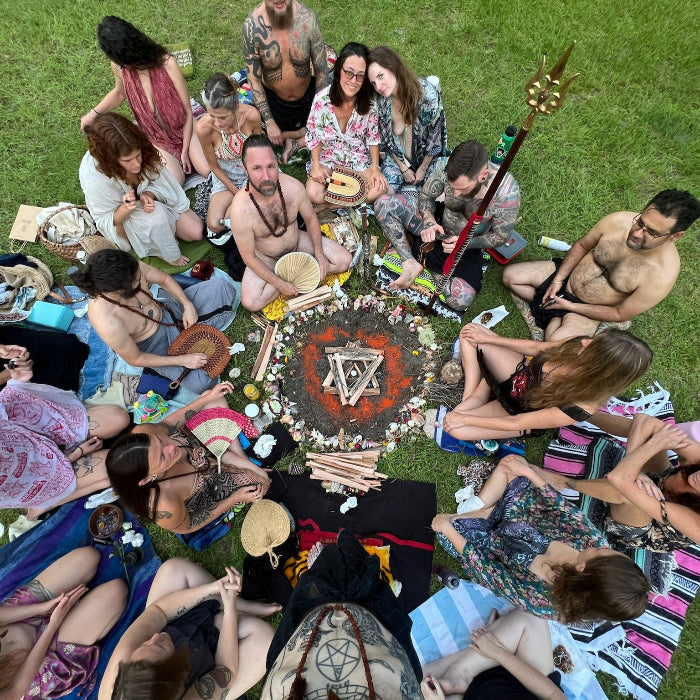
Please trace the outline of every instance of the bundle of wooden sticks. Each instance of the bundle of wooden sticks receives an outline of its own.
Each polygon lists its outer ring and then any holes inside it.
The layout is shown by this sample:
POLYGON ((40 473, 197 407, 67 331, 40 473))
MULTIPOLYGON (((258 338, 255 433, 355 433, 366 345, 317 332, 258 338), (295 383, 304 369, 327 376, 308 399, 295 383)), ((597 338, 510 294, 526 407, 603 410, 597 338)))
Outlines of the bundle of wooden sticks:
POLYGON ((285 312, 292 311, 302 311, 313 307, 321 303, 331 297, 332 293, 332 289, 327 285, 322 285, 310 292, 293 297, 286 300, 285 308, 285 312))
POLYGON ((371 489, 379 490, 381 486, 381 479, 387 479, 387 475, 376 471, 376 466, 380 453, 379 449, 372 449, 359 452, 346 452, 320 453, 308 452, 306 456, 306 465, 312 468, 311 479, 326 481, 333 481, 358 490, 364 493, 371 489))

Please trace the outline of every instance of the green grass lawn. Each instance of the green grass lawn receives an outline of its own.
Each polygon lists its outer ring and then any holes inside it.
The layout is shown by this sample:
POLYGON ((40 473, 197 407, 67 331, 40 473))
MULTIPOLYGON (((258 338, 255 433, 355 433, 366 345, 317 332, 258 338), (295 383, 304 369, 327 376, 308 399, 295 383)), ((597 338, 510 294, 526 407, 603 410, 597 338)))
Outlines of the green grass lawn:
MULTIPOLYGON (((561 112, 538 120, 512 167, 523 193, 519 230, 531 243, 520 259, 546 259, 549 253, 534 244, 542 233, 573 242, 605 214, 626 209, 638 211, 656 192, 671 186, 699 193, 698 89, 697 6, 690 0, 613 3, 602 0, 553 2, 538 0, 434 1, 430 7, 418 0, 395 1, 314 2, 327 41, 338 50, 349 40, 393 46, 420 75, 436 74, 441 78, 451 147, 467 138, 479 138, 492 150, 506 124, 521 124, 526 114, 523 89, 546 52, 550 67, 573 39, 578 41, 567 71, 580 73, 561 112)), ((76 171, 86 146, 78 121, 113 85, 108 63, 97 47, 94 28, 105 14, 119 14, 164 44, 188 39, 194 54, 195 75, 189 82, 191 95, 198 96, 207 77, 217 70, 233 71, 242 67, 240 27, 252 3, 55 0, 51 3, 29 0, 5 5, 0 16, 0 158, 0 249, 8 250, 8 234, 19 204, 49 206, 61 201, 84 202, 76 171)), ((677 244, 683 260, 682 273, 670 297, 634 323, 633 330, 653 347, 657 357, 640 387, 657 380, 671 392, 679 420, 700 419, 698 388, 700 317, 698 226, 677 244)), ((426 441, 409 452, 405 447, 387 458, 382 469, 395 476, 437 481, 440 509, 450 510, 459 481, 454 469, 459 460, 440 453, 426 441)), ((659 695, 662 700, 694 699, 700 686, 700 607, 692 607, 681 644, 659 695)), ((501 270, 493 263, 469 319, 484 309, 504 303, 512 313, 498 328, 501 334, 523 336, 526 330, 500 283, 501 270)), ((221 573, 224 561, 240 562, 243 556, 236 536, 229 536, 197 558, 215 574, 221 573)), ((192 555, 165 532, 153 532, 156 548, 163 556, 192 555)), ((61 282, 67 264, 36 244, 24 250, 47 261, 61 282)), ((254 326, 241 311, 231 333, 238 338, 254 326)), ((459 327, 443 321, 436 325, 442 340, 451 340, 459 327)), ((529 456, 536 461, 544 448, 533 442, 529 456)), ((11 521, 15 513, 4 512, 0 520, 11 521)), ((610 697, 618 697, 609 682, 610 697)))

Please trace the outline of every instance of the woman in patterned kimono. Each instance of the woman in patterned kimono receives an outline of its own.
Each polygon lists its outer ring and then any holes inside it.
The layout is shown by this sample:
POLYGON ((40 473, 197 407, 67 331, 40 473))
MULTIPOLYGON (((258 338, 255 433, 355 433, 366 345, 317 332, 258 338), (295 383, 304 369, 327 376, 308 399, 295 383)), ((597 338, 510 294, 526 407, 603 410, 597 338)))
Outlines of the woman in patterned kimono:
POLYGON ((384 156, 382 171, 394 192, 401 192, 405 188, 412 188, 417 193, 425 180, 436 168, 442 156, 448 156, 446 122, 439 86, 436 78, 418 78, 395 51, 385 46, 377 46, 369 52, 368 78, 378 96, 377 101, 378 118, 381 141, 380 150, 384 156))
POLYGON ((476 509, 462 514, 438 514, 431 524, 443 548, 460 562, 467 577, 507 599, 518 608, 565 623, 599 619, 617 621, 637 618, 645 611, 650 585, 641 569, 628 557, 609 548, 603 536, 579 509, 570 504, 539 475, 523 457, 511 455, 502 459, 473 504, 476 509))

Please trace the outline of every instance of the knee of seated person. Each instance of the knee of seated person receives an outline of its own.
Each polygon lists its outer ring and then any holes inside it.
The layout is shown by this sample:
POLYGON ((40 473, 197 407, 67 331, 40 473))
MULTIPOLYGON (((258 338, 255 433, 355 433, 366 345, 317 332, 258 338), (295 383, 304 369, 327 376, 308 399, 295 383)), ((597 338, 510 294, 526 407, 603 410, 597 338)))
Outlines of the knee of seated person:
POLYGON ((375 216, 378 217, 385 213, 385 209, 395 195, 389 194, 381 194, 376 200, 373 206, 375 212, 375 216))
POLYGON ((119 609, 123 610, 125 607, 129 589, 125 581, 119 577, 102 584, 105 588, 103 589, 108 601, 113 605, 115 609, 119 609))
POLYGON ((89 546, 85 546, 74 550, 74 555, 80 558, 80 568, 84 569, 87 573, 94 568, 96 570, 100 560, 101 556, 100 552, 95 547, 89 546))
POLYGON ((502 277, 502 281, 503 285, 509 289, 511 289, 516 277, 517 273, 517 263, 513 265, 508 265, 504 268, 502 277))
POLYGON ((455 277, 450 280, 446 286, 444 293, 446 304, 451 308, 460 312, 466 310, 473 302, 476 295, 476 290, 464 280, 460 278, 455 277))

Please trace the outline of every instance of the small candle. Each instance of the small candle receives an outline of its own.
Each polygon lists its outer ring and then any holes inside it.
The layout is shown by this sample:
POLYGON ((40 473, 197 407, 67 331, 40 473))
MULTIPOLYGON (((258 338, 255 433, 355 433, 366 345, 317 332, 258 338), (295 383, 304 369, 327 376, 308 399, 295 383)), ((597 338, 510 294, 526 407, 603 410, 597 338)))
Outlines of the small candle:
POLYGON ((245 408, 245 412, 246 416, 250 419, 254 419, 259 415, 260 411, 259 406, 253 403, 249 403, 245 408))
POLYGON ((246 384, 243 389, 245 396, 251 401, 256 401, 260 397, 260 393, 257 387, 253 384, 246 384))

